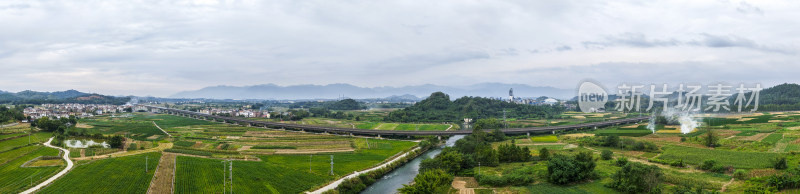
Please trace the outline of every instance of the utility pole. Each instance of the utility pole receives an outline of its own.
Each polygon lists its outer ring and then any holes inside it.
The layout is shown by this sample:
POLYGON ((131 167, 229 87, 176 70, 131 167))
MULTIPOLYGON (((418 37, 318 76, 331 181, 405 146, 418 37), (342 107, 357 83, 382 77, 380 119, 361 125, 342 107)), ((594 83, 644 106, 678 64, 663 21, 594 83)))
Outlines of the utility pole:
POLYGON ((480 162, 478 162, 478 168, 479 166, 478 171, 478 175, 480 175, 480 162))
POLYGON ((330 175, 334 175, 333 168, 334 163, 333 160, 333 155, 330 155, 331 161, 330 163, 331 165, 330 175))
POLYGON ((507 122, 506 115, 506 111, 507 110, 503 109, 503 119, 504 123, 502 124, 504 124, 504 128, 507 128, 507 122))
POLYGON ((309 171, 311 174, 312 170, 312 156, 314 155, 309 155, 309 171))
POLYGON ((368 149, 370 149, 370 144, 369 146, 368 138, 365 137, 365 139, 368 149))
POLYGON ((225 169, 226 171, 227 166, 226 165, 226 161, 222 161, 223 167, 223 194, 225 193, 227 187, 226 186, 227 179, 225 169))
POLYGON ((148 171, 148 156, 146 156, 146 167, 145 170, 147 174, 148 171))
POLYGON ((229 171, 230 175, 230 180, 231 192, 229 193, 233 194, 233 177, 232 179, 233 162, 232 160, 228 160, 230 161, 230 167, 229 165, 230 169, 229 171))

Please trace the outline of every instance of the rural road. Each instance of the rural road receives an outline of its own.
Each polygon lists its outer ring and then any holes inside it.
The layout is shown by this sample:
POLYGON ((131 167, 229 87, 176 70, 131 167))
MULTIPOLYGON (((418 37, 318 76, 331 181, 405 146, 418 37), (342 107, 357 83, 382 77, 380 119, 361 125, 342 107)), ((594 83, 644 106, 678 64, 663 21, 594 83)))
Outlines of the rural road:
MULTIPOLYGON (((341 178, 321 188, 314 191, 308 192, 305 193, 314 194, 320 194, 326 191, 335 189, 339 185, 346 179, 353 178, 358 176, 361 174, 385 167, 390 164, 395 162, 408 155, 411 151, 408 152, 406 152, 399 156, 393 159, 378 166, 361 171, 356 172, 349 175, 341 178)), ((416 151, 420 148, 416 148, 412 150, 412 151, 416 151)))
POLYGON ((33 193, 38 190, 53 182, 54 181, 64 175, 72 169, 74 165, 72 161, 69 158, 69 154, 70 154, 69 150, 63 148, 57 147, 50 145, 50 143, 53 139, 53 137, 51 137, 48 141, 44 143, 45 146, 61 150, 64 152, 63 157, 63 159, 67 161, 67 166, 65 169, 41 183, 25 191, 21 192, 21 194, 26 194, 33 193))

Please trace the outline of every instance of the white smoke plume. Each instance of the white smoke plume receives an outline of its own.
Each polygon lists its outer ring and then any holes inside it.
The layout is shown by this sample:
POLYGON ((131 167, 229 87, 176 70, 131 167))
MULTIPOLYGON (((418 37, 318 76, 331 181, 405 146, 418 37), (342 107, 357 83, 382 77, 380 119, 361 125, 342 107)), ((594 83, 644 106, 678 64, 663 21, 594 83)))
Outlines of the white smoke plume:
POLYGON ((683 111, 673 108, 669 108, 664 110, 658 115, 652 114, 650 121, 647 127, 649 129, 655 133, 656 124, 655 124, 657 116, 662 116, 666 118, 668 123, 677 123, 680 125, 680 129, 681 133, 686 134, 691 132, 695 130, 702 123, 702 119, 693 117, 697 112, 683 111))

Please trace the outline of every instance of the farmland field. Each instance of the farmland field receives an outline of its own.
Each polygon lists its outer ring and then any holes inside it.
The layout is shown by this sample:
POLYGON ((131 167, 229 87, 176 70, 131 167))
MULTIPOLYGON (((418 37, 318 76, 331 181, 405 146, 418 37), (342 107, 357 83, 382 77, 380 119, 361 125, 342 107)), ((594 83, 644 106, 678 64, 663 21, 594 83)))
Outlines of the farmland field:
POLYGON ((772 153, 750 152, 745 152, 722 150, 716 150, 690 147, 669 145, 662 148, 664 151, 658 158, 660 159, 675 160, 683 159, 684 162, 691 164, 699 164, 706 160, 712 159, 723 165, 730 165, 736 168, 745 168, 749 169, 758 168, 766 168, 770 167, 770 160, 779 156, 781 154, 772 153))
MULTIPOLYGON (((310 173, 306 170, 287 169, 282 166, 267 162, 247 161, 234 161, 233 165, 234 193, 301 193, 301 192, 322 184, 333 179, 333 177, 322 174, 310 173)), ((221 193, 223 186, 223 160, 178 156, 177 161, 177 167, 175 181, 175 193, 221 193)))
POLYGON ((20 167, 25 163, 34 159, 40 156, 57 156, 59 152, 58 150, 42 146, 28 146, 2 153, 3 158, 0 162, 0 184, 0 193, 16 193, 32 186, 31 181, 35 184, 44 180, 62 168, 61 166, 39 167, 20 167))
POLYGON ((39 193, 146 193, 160 158, 161 152, 152 152, 143 154, 114 158, 96 160, 76 166, 73 170, 44 189, 39 193), (148 165, 145 164, 146 156, 148 160, 148 165), (145 172, 145 166, 147 166, 147 172, 145 172))
MULTIPOLYGON (((17 138, 8 140, 0 141, 0 152, 4 152, 15 148, 24 146, 28 145, 29 141, 29 137, 19 137, 21 138, 17 138)), ((52 134, 51 133, 43 132, 37 132, 39 133, 34 133, 30 138, 30 143, 33 144, 43 142, 47 140, 48 138, 52 136, 52 134)))
POLYGON ((557 136, 553 135, 549 135, 547 136, 539 136, 531 137, 531 140, 534 142, 550 143, 554 142, 558 142, 558 140, 557 136))

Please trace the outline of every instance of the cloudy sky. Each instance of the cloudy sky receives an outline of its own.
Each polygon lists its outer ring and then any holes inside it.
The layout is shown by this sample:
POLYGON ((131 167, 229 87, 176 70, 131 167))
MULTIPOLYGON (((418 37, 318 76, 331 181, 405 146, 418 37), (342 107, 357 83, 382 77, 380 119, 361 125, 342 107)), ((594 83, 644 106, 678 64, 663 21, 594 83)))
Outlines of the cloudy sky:
POLYGON ((168 96, 177 92, 219 85, 241 86, 272 83, 280 85, 345 83, 366 87, 430 84, 457 86, 485 82, 515 83, 573 89, 581 79, 591 78, 612 86, 620 82, 665 83, 728 81, 749 83, 758 82, 768 86, 786 82, 797 83, 799 74, 800 4, 796 1, 545 1, 470 1, 466 0, 378 1, 326 0, 310 1, 131 1, 69 1, 5 0, 0 3, 0 90, 16 92, 23 90, 51 91, 71 89, 114 95, 141 95, 168 96))

